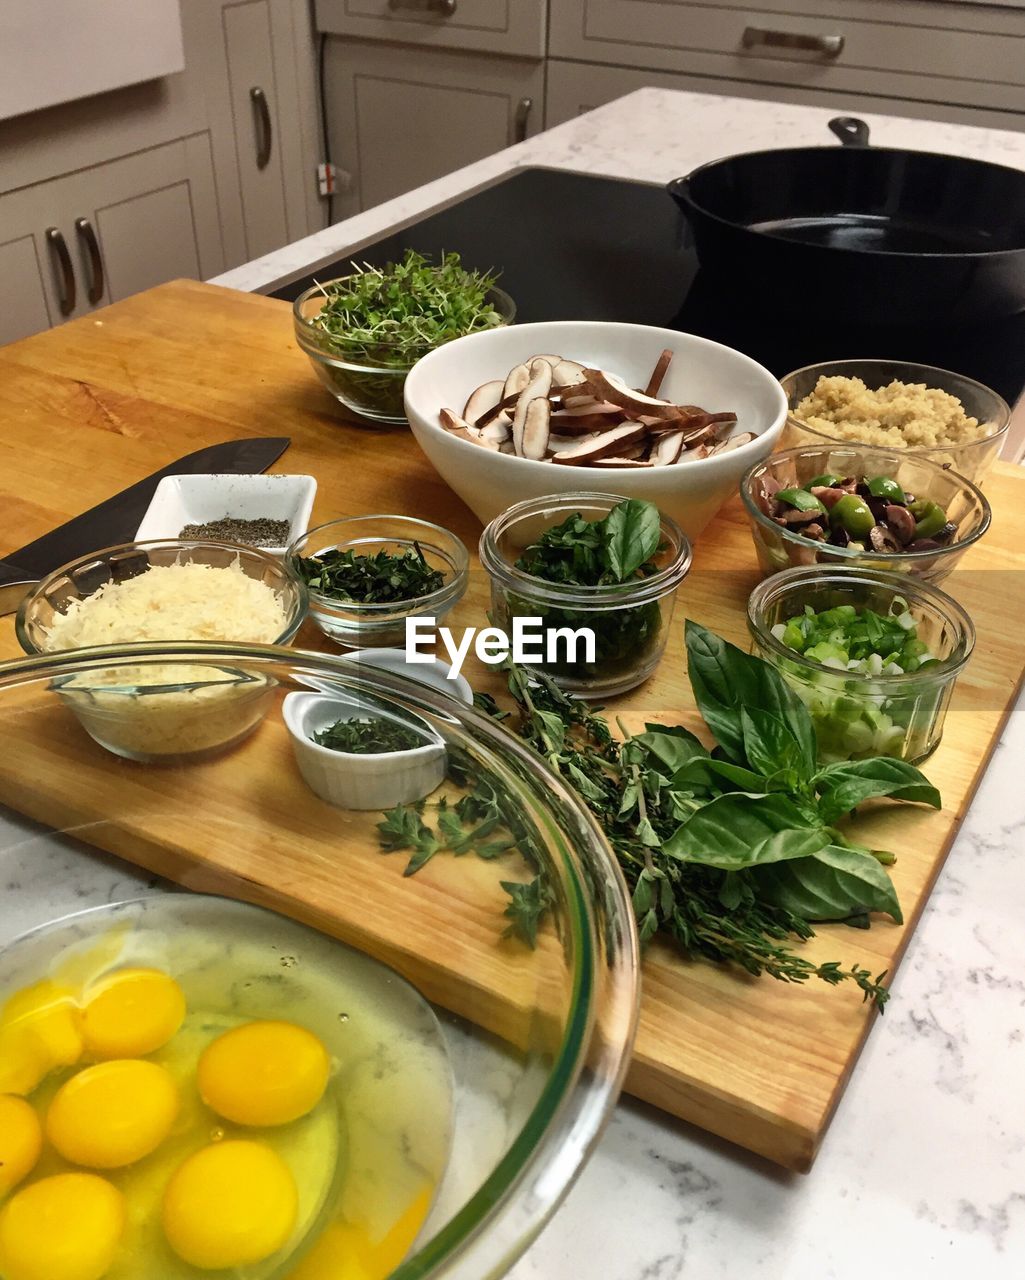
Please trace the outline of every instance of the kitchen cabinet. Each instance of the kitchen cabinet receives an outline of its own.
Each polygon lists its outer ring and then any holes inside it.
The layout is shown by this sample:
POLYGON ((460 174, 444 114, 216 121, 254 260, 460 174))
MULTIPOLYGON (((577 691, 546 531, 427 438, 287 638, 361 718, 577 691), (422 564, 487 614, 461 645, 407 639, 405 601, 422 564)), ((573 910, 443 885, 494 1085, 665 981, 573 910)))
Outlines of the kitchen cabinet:
POLYGON ((726 0, 714 5, 704 0, 552 0, 548 53, 554 58, 683 73, 760 84, 762 97, 777 97, 778 85, 817 93, 810 101, 823 102, 823 92, 870 94, 889 101, 889 110, 904 114, 904 100, 1018 114, 1002 127, 1025 127, 1025 11, 938 0, 805 0, 789 7, 778 0, 726 0))
POLYGON ((0 224, 5 239, 0 244, 0 341, 9 341, 178 276, 206 277, 224 270, 209 134, 202 133, 0 196, 0 224))
POLYGON ((512 56, 544 57, 548 0, 315 0, 316 28, 322 32, 364 39, 373 39, 438 48, 466 49, 512 56))
MULTIPOLYGON (((550 128, 644 87, 682 90, 835 108, 838 115, 862 111, 1004 129, 1015 127, 1015 117, 1003 112, 954 105, 893 99, 874 95, 786 85, 767 85, 757 82, 553 59, 549 59, 547 65, 545 112, 545 127, 550 128)), ((832 134, 823 137, 824 145, 832 142, 832 134)), ((1025 118, 1019 118, 1018 127, 1025 128, 1025 118)))
POLYGON ((375 205, 490 154, 542 129, 544 65, 540 59, 500 58, 454 51, 393 46, 331 37, 326 52, 327 106, 332 160, 340 170, 340 190, 333 203, 336 220, 375 205))

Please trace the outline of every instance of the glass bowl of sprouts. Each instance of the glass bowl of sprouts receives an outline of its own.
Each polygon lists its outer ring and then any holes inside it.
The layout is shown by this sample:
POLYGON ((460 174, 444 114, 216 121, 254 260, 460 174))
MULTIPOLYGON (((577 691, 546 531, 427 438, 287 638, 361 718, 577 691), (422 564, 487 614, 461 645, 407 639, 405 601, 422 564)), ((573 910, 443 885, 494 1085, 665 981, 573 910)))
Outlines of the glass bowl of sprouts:
POLYGON ((379 267, 353 262, 350 274, 315 284, 295 299, 293 310, 296 339, 324 386, 344 407, 371 423, 402 424, 406 421, 403 404, 404 380, 415 363, 434 348, 467 334, 513 323, 516 309, 512 298, 496 286, 495 275, 466 269, 456 253, 446 254, 436 263, 408 249, 402 261, 379 267))

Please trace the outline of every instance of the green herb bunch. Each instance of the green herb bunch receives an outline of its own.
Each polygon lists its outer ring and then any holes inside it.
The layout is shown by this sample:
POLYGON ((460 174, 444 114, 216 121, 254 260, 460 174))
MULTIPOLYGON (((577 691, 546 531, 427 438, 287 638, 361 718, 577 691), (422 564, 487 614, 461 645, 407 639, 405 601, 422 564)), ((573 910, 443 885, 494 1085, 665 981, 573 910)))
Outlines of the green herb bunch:
MULTIPOLYGON (((514 567, 548 583, 588 588, 622 585, 654 575, 658 568, 655 558, 661 547, 661 523, 658 510, 652 503, 631 498, 616 504, 602 520, 588 520, 578 512, 547 530, 519 556, 514 567)), ((634 607, 610 604, 602 611, 542 606, 521 593, 510 594, 508 605, 509 616, 541 616, 544 628, 591 628, 595 635, 595 663, 547 663, 543 669, 552 676, 571 675, 580 680, 607 677, 624 667, 640 665, 661 632, 661 606, 655 601, 634 607)))
MULTIPOLYGON (((686 623, 689 676, 699 711, 719 744, 711 751, 686 727, 648 724, 643 732, 616 742, 605 719, 579 701, 569 698, 549 677, 506 664, 519 735, 581 796, 606 835, 628 882, 643 942, 657 935, 672 939, 684 953, 798 984, 814 977, 832 985, 850 980, 881 1007, 887 998, 885 974, 832 962, 817 964, 795 953, 794 944, 814 936, 814 923, 832 921, 867 928, 871 911, 885 913, 900 924, 901 910, 886 868, 894 855, 856 843, 842 822, 863 801, 883 797, 940 807, 940 795, 917 768, 895 759, 879 758, 818 766, 813 725, 805 706, 769 664, 735 647, 694 622, 686 623)), ((538 863, 534 881, 506 888, 511 897, 506 912, 520 936, 534 935, 552 897, 543 864, 538 863)), ((472 848, 474 835, 461 827, 472 848)))
POLYGON ((312 321, 341 356, 358 363, 389 368, 409 367, 427 351, 462 335, 499 326, 504 321, 487 297, 498 277, 463 268, 458 253, 445 254, 438 264, 409 249, 401 261, 381 268, 353 263, 353 274, 322 289, 326 302, 312 321))
POLYGON ((331 548, 311 557, 296 557, 297 571, 310 590, 339 601, 373 604, 397 603, 421 598, 440 589, 445 583, 445 575, 428 563, 419 544, 415 542, 398 554, 382 550, 372 554, 358 554, 350 549, 331 548))
POLYGON ((425 739, 412 729, 392 720, 373 718, 341 720, 313 734, 313 742, 333 750, 353 754, 377 754, 414 749, 425 745, 425 739))

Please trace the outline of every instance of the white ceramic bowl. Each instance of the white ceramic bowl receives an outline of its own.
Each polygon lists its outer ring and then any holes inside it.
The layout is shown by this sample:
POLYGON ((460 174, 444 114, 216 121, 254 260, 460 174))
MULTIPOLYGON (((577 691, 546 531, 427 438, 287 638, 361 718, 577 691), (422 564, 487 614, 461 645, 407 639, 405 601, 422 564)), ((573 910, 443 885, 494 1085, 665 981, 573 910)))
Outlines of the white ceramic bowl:
POLYGON ((221 474, 209 473, 166 477, 160 481, 134 540, 179 539, 181 529, 191 524, 203 524, 223 518, 288 520, 290 528, 284 545, 260 547, 269 554, 283 556, 285 548, 307 531, 317 487, 315 478, 307 475, 221 474))
POLYGON ((374 699, 314 692, 294 692, 287 695, 282 703, 282 714, 291 739, 296 762, 304 781, 323 800, 338 807, 356 810, 382 810, 419 801, 440 786, 447 769, 447 752, 441 737, 425 722, 414 716, 402 717, 381 708, 374 699), (371 717, 394 721, 422 732, 425 745, 405 750, 370 754, 359 754, 339 751, 313 742, 313 736, 336 722, 371 717))
POLYGON ((475 334, 445 344, 420 360, 406 378, 405 411, 415 438, 442 478, 485 524, 514 503, 550 494, 581 490, 647 499, 676 521, 692 541, 700 534, 727 498, 736 492, 743 472, 772 451, 784 425, 787 405, 782 388, 770 372, 745 355, 707 339, 672 330, 614 322, 560 321, 517 325, 475 334), (496 453, 451 435, 439 425, 439 410, 445 406, 461 413, 469 393, 483 382, 505 376, 510 368, 530 356, 549 351, 618 374, 630 385, 644 387, 662 349, 670 349, 675 356, 659 394, 712 411, 737 411, 736 433, 751 431, 758 438, 725 454, 682 464, 646 469, 564 466, 496 453))

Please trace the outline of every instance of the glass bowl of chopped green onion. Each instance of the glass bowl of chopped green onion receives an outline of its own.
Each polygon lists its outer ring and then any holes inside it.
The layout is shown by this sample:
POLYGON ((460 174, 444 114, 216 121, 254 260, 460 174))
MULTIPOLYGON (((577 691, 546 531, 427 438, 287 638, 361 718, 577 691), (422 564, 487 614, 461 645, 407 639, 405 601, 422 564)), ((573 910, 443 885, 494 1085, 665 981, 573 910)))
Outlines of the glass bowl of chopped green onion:
POLYGON ((691 545, 677 523, 646 501, 588 492, 576 492, 527 500, 514 505, 487 526, 480 541, 480 559, 491 580, 492 618, 496 626, 512 633, 516 619, 539 619, 543 633, 536 661, 525 657, 524 664, 545 672, 563 688, 583 698, 602 698, 625 692, 649 678, 664 654, 677 589, 691 568, 691 545), (585 639, 570 640, 564 633, 589 632, 594 636, 590 653, 585 639))
POLYGON ((741 481, 740 489, 762 571, 769 575, 785 568, 821 564, 897 572, 934 582, 944 580, 967 549, 984 536, 991 523, 991 507, 975 483, 947 467, 911 453, 849 444, 838 446, 806 446, 781 451, 752 466, 741 481), (846 486, 851 492, 841 494, 836 485, 846 486))
POLYGON ((459 537, 433 523, 411 517, 385 514, 349 517, 319 525, 295 541, 286 551, 285 566, 307 587, 310 603, 309 614, 328 637, 347 648, 404 646, 406 618, 423 616, 440 619, 462 598, 468 583, 469 553, 459 537))
POLYGON ((776 667, 812 713, 821 763, 889 756, 915 763, 927 757, 938 745, 956 680, 970 658, 976 637, 972 621, 960 604, 933 584, 894 573, 853 569, 792 568, 763 581, 750 594, 747 617, 756 653, 776 667))
POLYGON ((324 386, 342 404, 371 423, 405 424, 403 398, 405 377, 414 364, 436 347, 467 334, 511 324, 517 311, 513 299, 496 285, 496 276, 465 269, 454 252, 435 263, 409 250, 402 261, 380 268, 354 262, 351 274, 311 286, 293 302, 295 336, 324 386))

